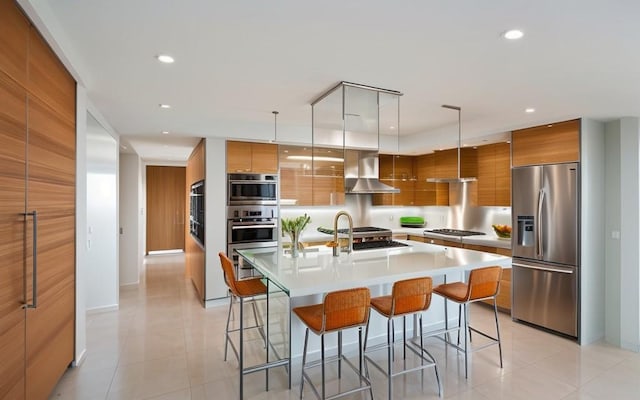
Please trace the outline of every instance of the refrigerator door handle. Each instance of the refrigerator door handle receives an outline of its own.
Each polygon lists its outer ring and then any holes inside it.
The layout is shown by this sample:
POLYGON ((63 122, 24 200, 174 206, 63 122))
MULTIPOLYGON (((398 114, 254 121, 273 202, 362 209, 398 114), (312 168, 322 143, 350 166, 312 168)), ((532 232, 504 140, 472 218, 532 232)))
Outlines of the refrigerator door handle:
POLYGON ((538 259, 542 259, 543 255, 542 246, 542 214, 543 206, 545 195, 544 189, 540 189, 539 192, 538 204, 537 217, 537 226, 536 230, 537 234, 536 247, 536 255, 538 259))
POLYGON ((532 265, 516 263, 512 263, 512 267, 513 266, 530 269, 538 270, 542 271, 559 273, 572 274, 574 270, 568 269, 562 269, 550 267, 534 266, 532 265))

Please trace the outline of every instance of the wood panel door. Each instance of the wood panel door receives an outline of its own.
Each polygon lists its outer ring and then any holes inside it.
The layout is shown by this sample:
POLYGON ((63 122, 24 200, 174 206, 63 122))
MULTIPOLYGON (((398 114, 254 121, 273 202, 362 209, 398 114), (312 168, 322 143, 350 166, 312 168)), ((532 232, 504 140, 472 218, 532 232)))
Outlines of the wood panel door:
POLYGON ((0 353, 2 357, 0 364, 0 399, 19 399, 24 398, 25 383, 24 379, 25 363, 24 355, 25 341, 25 310, 22 306, 25 300, 24 285, 25 279, 24 272, 26 267, 24 259, 25 227, 25 219, 23 215, 25 207, 26 121, 26 91, 17 85, 4 73, 0 71, 0 144, 0 218, 0 291, 0 353))
MULTIPOLYGON (((32 294, 32 274, 37 270, 37 308, 27 309, 26 336, 26 361, 27 399, 45 399, 74 358, 75 328, 75 156, 75 124, 60 113, 33 96, 29 96, 28 137, 27 156, 27 212, 37 211, 37 235, 34 241, 31 235, 32 230, 27 229, 27 244, 37 248, 37 262, 32 261, 29 247, 27 253, 27 265, 36 264, 33 269, 27 268, 27 293, 32 294)), ((70 80, 68 89, 73 92, 75 84, 70 80)), ((75 101, 69 106, 75 108, 75 101)))
POLYGON ((568 162, 578 162, 580 158, 580 120, 578 119, 518 130, 512 132, 512 163, 514 167, 529 165, 535 165, 568 162))
POLYGON ((147 252, 163 250, 184 249, 185 226, 186 172, 186 167, 147 166, 146 171, 147 215, 146 228, 147 236, 147 252))

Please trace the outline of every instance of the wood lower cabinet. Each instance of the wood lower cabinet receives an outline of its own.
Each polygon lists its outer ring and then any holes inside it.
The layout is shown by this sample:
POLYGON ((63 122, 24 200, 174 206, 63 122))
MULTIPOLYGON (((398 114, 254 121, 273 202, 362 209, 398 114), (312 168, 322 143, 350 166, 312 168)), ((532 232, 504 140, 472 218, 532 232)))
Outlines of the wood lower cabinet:
POLYGON ((274 144, 234 141, 227 141, 227 173, 236 173, 240 172, 253 173, 278 173, 278 146, 274 144))
POLYGON ((580 158, 580 119, 550 124, 514 131, 512 133, 512 154, 514 167, 530 165, 534 165, 567 162, 577 162, 580 158))
POLYGON ((75 82, 35 29, 22 14, 13 1, 0 0, 0 144, 0 247, 0 364, 0 399, 46 399, 74 357, 75 325, 75 225, 76 170, 75 82), (22 307, 26 303, 33 307, 22 307))

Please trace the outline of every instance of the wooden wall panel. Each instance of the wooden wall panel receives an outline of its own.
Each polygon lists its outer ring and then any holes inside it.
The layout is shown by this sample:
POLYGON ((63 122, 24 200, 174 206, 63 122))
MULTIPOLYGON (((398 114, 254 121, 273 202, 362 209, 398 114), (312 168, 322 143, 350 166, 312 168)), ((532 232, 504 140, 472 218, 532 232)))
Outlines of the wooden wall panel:
POLYGON ((24 278, 24 218, 21 214, 25 211, 26 125, 26 92, 0 70, 0 144, 0 218, 0 281, 0 353, 2 357, 0 364, 0 399, 19 399, 24 397, 25 343, 25 311, 22 307, 24 296, 23 282, 24 278))
MULTIPOLYGON (((185 224, 184 230, 185 258, 185 276, 190 277, 198 294, 200 300, 204 301, 205 297, 205 252, 191 235, 189 225, 185 224)), ((205 147, 205 139, 202 139, 194 149, 189 158, 186 169, 185 192, 185 221, 189 221, 190 213, 189 207, 190 203, 190 189, 192 184, 205 179, 205 164, 206 160, 205 147)), ((226 188, 224 192, 226 196, 226 188)))
POLYGON ((147 252, 160 250, 179 249, 184 250, 185 226, 185 205, 186 171, 185 167, 147 166, 146 172, 147 206, 147 252))
POLYGON ((11 0, 0 0, 0 71, 4 72, 10 77, 23 87, 27 87, 27 62, 29 31, 29 23, 27 19, 11 0))
POLYGON ((512 162, 513 166, 520 166, 567 162, 576 162, 580 160, 579 147, 580 121, 579 119, 512 131, 512 162))

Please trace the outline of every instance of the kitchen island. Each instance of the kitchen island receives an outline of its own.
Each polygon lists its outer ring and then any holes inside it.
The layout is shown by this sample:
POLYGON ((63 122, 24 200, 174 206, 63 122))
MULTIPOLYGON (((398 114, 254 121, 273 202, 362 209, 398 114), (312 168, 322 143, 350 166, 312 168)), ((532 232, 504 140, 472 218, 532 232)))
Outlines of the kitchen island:
MULTIPOLYGON (((271 299, 280 301, 283 297, 289 299, 285 307, 270 307, 270 321, 281 320, 280 326, 289 332, 280 333, 278 340, 284 341, 283 335, 288 336, 288 345, 281 354, 290 354, 295 361, 301 356, 304 327, 296 318, 291 318, 291 309, 298 306, 322 302, 324 294, 331 291, 359 287, 369 287, 372 297, 391 293, 392 282, 416 277, 429 276, 434 277, 434 286, 445 280, 449 282, 464 279, 466 271, 486 266, 497 265, 511 269, 511 257, 460 248, 446 247, 412 241, 402 241, 410 246, 344 253, 334 258, 331 248, 323 246, 310 247, 300 252, 299 257, 293 258, 281 248, 262 248, 237 250, 244 262, 248 263, 264 276, 271 290, 277 288, 287 296, 272 295, 271 299)), ((425 313, 422 320, 426 331, 444 328, 444 312, 443 299, 438 296, 433 296, 430 308, 425 313)), ((372 314, 369 328, 369 343, 374 345, 386 339, 386 321, 372 314)), ((343 344, 345 351, 356 350, 357 336, 355 331, 344 333, 343 344)), ((450 309, 448 313, 450 326, 457 326, 457 306, 449 302, 450 309)), ((309 345, 311 352, 319 350, 319 344, 312 341, 309 345)), ((298 379, 299 375, 294 367, 293 379, 298 379)))

